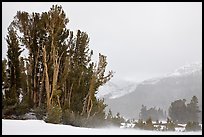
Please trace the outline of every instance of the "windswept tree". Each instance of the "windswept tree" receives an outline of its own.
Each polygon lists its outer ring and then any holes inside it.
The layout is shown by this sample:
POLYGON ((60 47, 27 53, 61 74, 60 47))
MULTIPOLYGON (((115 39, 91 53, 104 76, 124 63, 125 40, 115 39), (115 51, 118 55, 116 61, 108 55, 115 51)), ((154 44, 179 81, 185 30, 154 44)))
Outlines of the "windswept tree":
POLYGON ((7 41, 10 47, 14 45, 19 48, 15 48, 15 57, 14 54, 13 48, 9 48, 8 55, 9 59, 8 62, 10 71, 9 75, 12 79, 9 84, 13 86, 9 88, 9 97, 12 93, 16 93, 11 98, 17 101, 20 93, 20 89, 21 87, 23 98, 23 103, 31 109, 37 110, 41 113, 46 111, 47 117, 46 121, 55 123, 59 123, 63 121, 63 123, 81 124, 82 119, 90 120, 97 117, 98 118, 105 119, 105 107, 104 100, 97 99, 95 95, 98 91, 98 88, 103 85, 113 77, 113 71, 106 72, 107 61, 107 57, 99 53, 99 59, 98 63, 91 62, 93 51, 89 49, 89 38, 87 33, 78 30, 76 35, 66 27, 69 21, 61 6, 53 5, 48 12, 34 13, 30 14, 26 12, 18 11, 11 25, 7 41), (19 57, 21 52, 19 45, 29 50, 28 51, 28 57, 19 57), (22 72, 19 72, 19 68, 21 68, 22 72), (78 118, 79 122, 76 119, 78 118))
POLYGON ((40 80, 40 76, 42 76, 42 56, 40 41, 42 40, 41 35, 43 35, 40 25, 42 25, 40 19, 40 14, 38 13, 34 13, 30 15, 26 12, 24 12, 18 11, 12 23, 12 24, 21 35, 19 38, 20 41, 23 46, 28 49, 28 53, 27 66, 27 84, 28 82, 27 94, 29 101, 30 108, 31 107, 36 107, 36 106, 38 102, 38 96, 40 80))
POLYGON ((13 27, 11 26, 9 26, 8 30, 8 34, 6 39, 8 46, 7 56, 8 58, 8 90, 5 91, 6 105, 17 105, 19 102, 19 97, 21 93, 21 72, 19 64, 20 55, 22 51, 20 47, 18 37, 17 39, 17 34, 13 27))

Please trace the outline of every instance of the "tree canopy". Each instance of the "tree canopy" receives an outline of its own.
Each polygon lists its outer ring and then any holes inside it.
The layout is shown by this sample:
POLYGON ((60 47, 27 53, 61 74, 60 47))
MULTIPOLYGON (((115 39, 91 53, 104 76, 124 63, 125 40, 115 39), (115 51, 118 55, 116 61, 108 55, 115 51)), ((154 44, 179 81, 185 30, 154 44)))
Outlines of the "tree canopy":
POLYGON ((198 115, 200 111, 198 105, 198 100, 196 96, 193 96, 190 102, 186 106, 186 101, 185 99, 181 100, 182 99, 178 100, 175 100, 177 101, 172 102, 169 108, 169 115, 173 121, 182 123, 193 122, 198 122, 198 115))
MULTIPOLYGON (((80 30, 78 30, 76 35, 70 30, 67 27, 69 20, 66 15, 61 6, 53 5, 48 12, 36 13, 28 13, 24 11, 18 11, 8 29, 7 42, 8 46, 8 50, 7 54, 8 58, 8 71, 5 70, 6 62, 4 61, 3 71, 9 74, 3 76, 5 82, 7 78, 8 90, 5 90, 5 108, 12 106, 19 106, 13 110, 11 114, 16 114, 17 109, 21 111, 23 105, 29 108, 21 113, 24 113, 32 109, 41 111, 36 111, 45 117, 47 122, 58 123, 65 121, 68 123, 72 122, 74 118, 79 117, 87 120, 94 117, 101 118, 105 118, 104 110, 106 106, 103 100, 97 99, 95 95, 98 91, 98 88, 107 82, 113 77, 113 71, 106 72, 107 58, 105 55, 99 54, 99 59, 98 63, 92 62, 91 59, 93 51, 89 49, 89 37, 87 33, 80 30), (24 48, 28 50, 28 57, 22 57, 21 54, 24 48), (22 101, 19 101, 20 94, 22 97, 22 101)), ((9 109, 4 109, 3 112, 4 116, 8 114, 9 109)))

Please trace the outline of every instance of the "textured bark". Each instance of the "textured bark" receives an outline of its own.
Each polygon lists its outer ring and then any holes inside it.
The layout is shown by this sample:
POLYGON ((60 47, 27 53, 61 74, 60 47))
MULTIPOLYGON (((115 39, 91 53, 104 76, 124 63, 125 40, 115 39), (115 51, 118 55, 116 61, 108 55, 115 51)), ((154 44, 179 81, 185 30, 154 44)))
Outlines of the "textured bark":
POLYGON ((39 98, 38 106, 40 107, 42 102, 43 88, 44 83, 43 85, 44 82, 45 72, 44 70, 43 73, 42 80, 40 82, 40 91, 39 95, 40 93, 39 98))
POLYGON ((59 73, 59 69, 60 61, 62 56, 59 57, 57 53, 56 52, 53 56, 54 66, 53 78, 52 83, 52 89, 51 94, 50 101, 51 103, 53 98, 54 92, 56 92, 57 88, 58 77, 59 73))
POLYGON ((83 105, 84 103, 83 108, 81 114, 82 115, 86 112, 87 108, 87 104, 89 96, 89 93, 88 93, 85 98, 84 101, 83 105))
MULTIPOLYGON (((31 67, 27 61, 26 63, 27 77, 26 81, 28 86, 27 87, 28 101, 30 108, 31 106, 31 67)), ((30 60, 29 59, 29 61, 30 61, 30 60)))
POLYGON ((61 108, 61 104, 59 98, 59 96, 57 96, 57 101, 60 108, 61 108))
POLYGON ((40 54, 39 51, 40 53, 39 49, 38 47, 37 53, 35 57, 35 61, 34 64, 35 62, 34 71, 34 91, 33 89, 34 95, 33 99, 34 105, 34 107, 38 107, 37 106, 39 99, 39 94, 38 93, 39 87, 38 80, 39 82, 38 78, 38 74, 36 74, 40 72, 37 72, 39 61, 38 62, 39 54, 40 54))
POLYGON ((33 94, 33 99, 34 107, 36 107, 37 97, 37 93, 36 89, 37 91, 37 86, 36 73, 36 66, 35 66, 34 70, 33 83, 34 81, 33 94))
POLYGON ((71 101, 71 97, 72 93, 73 83, 72 84, 70 90, 68 94, 68 105, 70 109, 71 101))
POLYGON ((47 100, 47 110, 51 109, 50 108, 50 89, 49 85, 50 87, 49 81, 48 70, 46 56, 46 50, 44 45, 43 50, 43 62, 44 66, 45 78, 45 85, 47 100))
POLYGON ((89 102, 90 106, 90 107, 87 112, 88 116, 87 114, 87 119, 90 117, 93 105, 93 102, 91 96, 89 101, 90 103, 89 102))
POLYGON ((92 110, 93 105, 93 101, 92 101, 94 94, 95 90, 94 92, 95 80, 96 82, 95 72, 92 77, 90 82, 89 95, 88 99, 87 112, 88 116, 87 114, 87 118, 89 118, 92 110))
POLYGON ((84 104, 81 115, 84 115, 82 114, 87 113, 87 119, 90 117, 93 106, 93 100, 92 100, 94 96, 95 90, 94 92, 94 88, 96 79, 95 73, 96 75, 95 71, 94 74, 93 74, 91 79, 90 82, 89 91, 84 100, 84 104))
POLYGON ((53 95, 56 90, 57 90, 56 85, 57 87, 57 83, 59 68, 59 63, 58 65, 57 60, 56 58, 54 65, 53 79, 52 82, 52 90, 50 100, 51 103, 52 101, 53 95))

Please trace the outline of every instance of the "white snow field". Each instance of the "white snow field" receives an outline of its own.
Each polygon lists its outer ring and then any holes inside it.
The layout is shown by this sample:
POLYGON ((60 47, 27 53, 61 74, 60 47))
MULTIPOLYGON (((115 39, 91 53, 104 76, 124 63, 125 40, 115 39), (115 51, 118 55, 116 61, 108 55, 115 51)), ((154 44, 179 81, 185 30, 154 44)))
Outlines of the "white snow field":
POLYGON ((2 135, 202 135, 202 131, 194 132, 182 132, 174 131, 176 132, 162 131, 151 131, 135 129, 131 129, 115 128, 111 127, 103 128, 87 128, 75 127, 68 125, 50 124, 45 122, 41 120, 14 120, 2 119, 2 135))

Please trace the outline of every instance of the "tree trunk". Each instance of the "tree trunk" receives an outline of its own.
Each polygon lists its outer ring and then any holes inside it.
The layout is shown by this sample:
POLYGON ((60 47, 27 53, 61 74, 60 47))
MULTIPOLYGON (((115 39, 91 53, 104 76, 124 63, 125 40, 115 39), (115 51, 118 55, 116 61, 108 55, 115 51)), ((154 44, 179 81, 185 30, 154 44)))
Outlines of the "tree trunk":
POLYGON ((39 94, 37 92, 39 91, 36 89, 40 89, 39 88, 38 80, 39 82, 38 77, 38 73, 40 72, 37 72, 38 66, 38 64, 39 60, 38 62, 39 54, 39 47, 37 53, 35 57, 35 60, 34 65, 35 63, 34 68, 34 77, 33 75, 34 79, 34 98, 33 96, 34 107, 37 107, 37 105, 39 98, 39 94))
POLYGON ((94 95, 94 89, 96 77, 95 74, 97 73, 94 72, 91 78, 90 82, 89 91, 84 100, 84 104, 81 115, 83 115, 86 111, 87 115, 87 119, 90 117, 93 106, 93 102, 92 99, 94 95))
POLYGON ((54 61, 54 69, 53 76, 52 87, 52 91, 50 99, 50 102, 52 102, 52 100, 54 92, 56 92, 57 88, 57 83, 58 77, 59 67, 58 58, 55 58, 54 56, 55 61, 54 59, 55 63, 54 61))
POLYGON ((70 109, 71 103, 71 96, 72 94, 73 82, 70 89, 70 92, 68 94, 68 105, 70 109))
POLYGON ((44 66, 45 78, 45 85, 47 100, 47 110, 51 109, 50 108, 50 88, 49 85, 50 87, 49 80, 48 69, 47 65, 46 54, 46 50, 44 45, 43 47, 43 62, 44 66))
POLYGON ((36 74, 36 65, 34 65, 34 73, 33 80, 34 84, 33 93, 33 97, 34 109, 36 107, 37 93, 36 89, 37 90, 36 74))
POLYGON ((40 82, 40 92, 38 105, 40 108, 42 101, 43 96, 42 98, 43 93, 42 89, 43 90, 44 81, 45 73, 45 69, 43 72, 42 80, 40 82))

